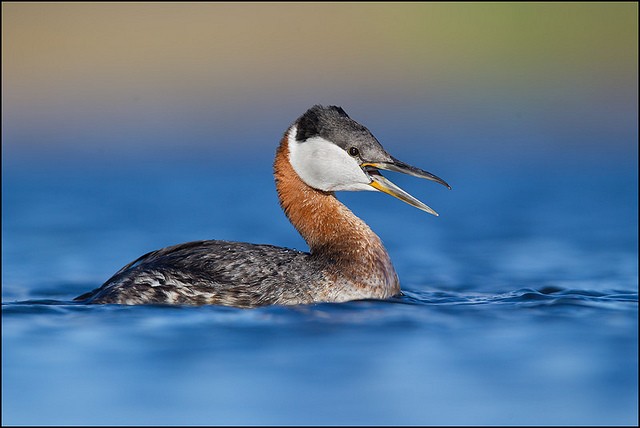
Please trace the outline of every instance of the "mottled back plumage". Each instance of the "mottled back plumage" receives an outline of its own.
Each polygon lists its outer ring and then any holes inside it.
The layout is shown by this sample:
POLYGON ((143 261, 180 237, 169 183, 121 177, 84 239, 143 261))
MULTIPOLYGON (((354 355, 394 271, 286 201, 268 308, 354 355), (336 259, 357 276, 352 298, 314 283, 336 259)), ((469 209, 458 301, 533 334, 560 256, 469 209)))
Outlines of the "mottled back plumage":
POLYGON ((157 303, 180 304, 216 304, 243 307, 282 304, 294 301, 300 304, 314 302, 310 288, 315 284, 326 282, 320 269, 309 269, 315 262, 309 253, 274 246, 213 240, 191 242, 165 248, 144 255, 120 270, 100 288, 80 296, 75 300, 83 300, 87 303, 111 303, 128 304, 157 303))

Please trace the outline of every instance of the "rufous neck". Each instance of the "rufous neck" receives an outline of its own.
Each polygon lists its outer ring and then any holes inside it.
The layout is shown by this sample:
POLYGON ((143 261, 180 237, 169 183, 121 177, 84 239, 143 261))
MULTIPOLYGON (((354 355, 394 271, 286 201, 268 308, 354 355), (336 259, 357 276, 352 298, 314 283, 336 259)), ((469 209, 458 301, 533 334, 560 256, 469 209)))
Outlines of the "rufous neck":
POLYGON ((337 251, 353 245, 362 240, 372 240, 379 241, 379 239, 364 222, 357 217, 345 206, 337 200, 332 192, 324 192, 311 187, 302 181, 291 165, 289 158, 289 145, 286 134, 277 150, 274 165, 274 173, 279 201, 287 217, 308 244, 312 253, 337 251))
POLYGON ((358 263, 368 269, 379 269, 388 283, 397 283, 397 278, 390 259, 379 237, 369 228, 367 224, 356 216, 334 196, 333 192, 324 192, 308 186, 297 174, 290 163, 289 153, 289 132, 287 132, 278 147, 274 164, 274 173, 277 191, 280 203, 287 217, 309 245, 312 254, 328 258, 332 262, 344 266, 348 265, 352 267, 358 263))

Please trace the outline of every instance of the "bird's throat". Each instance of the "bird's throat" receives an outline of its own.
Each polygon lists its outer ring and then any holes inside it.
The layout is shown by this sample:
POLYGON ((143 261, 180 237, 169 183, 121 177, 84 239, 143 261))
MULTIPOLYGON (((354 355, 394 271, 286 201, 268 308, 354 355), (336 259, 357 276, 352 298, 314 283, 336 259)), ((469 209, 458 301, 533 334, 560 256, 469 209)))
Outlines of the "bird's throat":
POLYGON ((326 259, 336 266, 344 275, 362 277, 364 273, 376 276, 389 290, 388 295, 398 294, 399 287, 396 273, 389 257, 379 237, 370 229, 366 223, 356 216, 334 196, 333 192, 324 192, 310 187, 297 175, 289 160, 288 131, 283 138, 277 150, 274 165, 274 173, 277 192, 281 206, 288 218, 308 244, 312 255, 326 259))

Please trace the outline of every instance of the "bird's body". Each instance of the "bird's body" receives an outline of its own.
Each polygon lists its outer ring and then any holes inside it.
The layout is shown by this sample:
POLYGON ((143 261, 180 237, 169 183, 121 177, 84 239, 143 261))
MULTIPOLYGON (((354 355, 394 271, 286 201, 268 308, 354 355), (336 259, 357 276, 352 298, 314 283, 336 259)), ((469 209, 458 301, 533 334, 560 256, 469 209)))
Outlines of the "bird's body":
POLYGON ((314 106, 296 121, 286 132, 277 150, 274 165, 274 173, 279 201, 287 217, 309 245, 310 253, 275 246, 213 240, 192 242, 165 248, 146 254, 123 268, 99 288, 76 298, 87 303, 147 304, 214 304, 241 307, 254 307, 273 304, 290 305, 323 302, 341 302, 368 298, 384 299, 400 293, 399 281, 389 256, 378 236, 334 196, 333 190, 382 190, 428 212, 433 211, 382 177, 376 168, 399 170, 446 184, 435 176, 402 163, 389 156, 365 127, 350 119, 341 108, 314 106), (359 158, 372 155, 372 160, 359 158), (328 176, 323 175, 323 171, 330 170, 328 176))

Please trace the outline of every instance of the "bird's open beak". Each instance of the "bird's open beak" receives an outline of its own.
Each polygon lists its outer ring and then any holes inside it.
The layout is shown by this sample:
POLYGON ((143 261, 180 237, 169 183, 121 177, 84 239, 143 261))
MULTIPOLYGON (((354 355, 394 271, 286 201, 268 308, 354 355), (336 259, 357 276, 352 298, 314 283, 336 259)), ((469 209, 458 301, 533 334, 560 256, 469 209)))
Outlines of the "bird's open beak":
POLYGON ((395 197, 413 206, 436 216, 439 214, 428 206, 406 192, 397 186, 380 174, 379 169, 393 171, 402 173, 437 182, 450 189, 452 188, 445 181, 435 175, 421 169, 411 166, 392 157, 392 162, 365 162, 360 165, 365 172, 371 179, 370 185, 380 191, 395 197))

